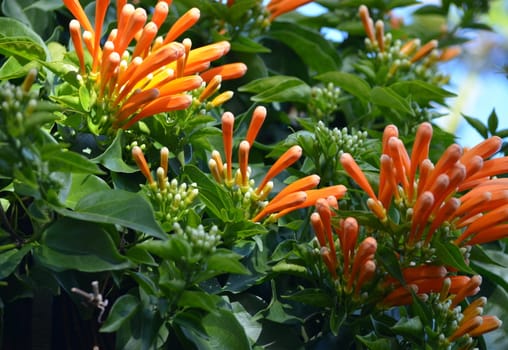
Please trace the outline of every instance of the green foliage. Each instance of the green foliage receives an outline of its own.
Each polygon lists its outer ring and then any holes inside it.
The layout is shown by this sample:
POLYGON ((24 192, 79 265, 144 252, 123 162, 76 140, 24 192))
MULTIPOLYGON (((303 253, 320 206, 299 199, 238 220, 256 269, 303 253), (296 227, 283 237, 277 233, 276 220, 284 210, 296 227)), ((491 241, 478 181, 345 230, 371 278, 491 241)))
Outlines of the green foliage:
MULTIPOLYGON (((494 164, 489 158, 498 152, 507 154, 506 129, 500 129, 500 116, 493 110, 484 123, 474 116, 463 117, 483 138, 498 142, 475 163, 441 157, 454 138, 435 125, 428 155, 422 144, 415 150, 403 146, 421 141, 418 127, 441 116, 454 94, 445 85, 449 79, 439 64, 447 48, 464 43, 461 28, 486 29, 481 15, 489 10, 489 1, 467 0, 420 6, 412 15, 412 25, 399 24, 391 10, 417 4, 412 0, 372 1, 318 1, 328 12, 314 17, 293 10, 291 1, 237 0, 233 1, 175 0, 157 27, 159 39, 143 41, 151 34, 135 23, 149 22, 156 11, 155 1, 138 0, 132 20, 120 27, 115 4, 106 10, 102 29, 95 38, 81 18, 80 28, 72 33, 68 21, 81 10, 68 10, 58 0, 5 0, 0 7, 0 348, 13 348, 21 341, 10 325, 15 325, 28 338, 40 333, 44 321, 23 318, 28 307, 35 318, 40 305, 67 302, 65 318, 79 335, 63 334, 69 348, 166 349, 434 349, 507 348, 506 326, 485 336, 461 332, 467 313, 496 315, 506 322, 508 300, 506 226, 506 158, 494 164), (498 178, 501 189, 488 187, 462 216, 448 215, 430 237, 429 228, 452 198, 467 204, 468 193, 486 178, 498 178), (408 166, 421 151, 434 164, 424 171, 421 158, 411 180, 416 187, 426 175, 433 181, 422 192, 437 195, 440 210, 426 212, 416 204, 422 189, 410 187, 408 166), (448 193, 438 185, 460 175, 461 165, 480 174, 472 182, 458 181, 448 193), (167 32, 178 31, 172 47, 158 48, 167 32), (296 144, 303 155, 284 161, 283 154, 296 144), (230 72, 223 65, 242 61, 249 69, 230 72), (341 40, 332 40, 324 33, 329 27, 343 32, 341 40), (358 7, 368 5, 367 27, 363 27, 358 7), (494 239, 470 246, 467 240, 496 234, 494 239), (220 79, 207 76, 208 68, 224 68, 220 79), (388 155, 395 171, 381 178, 388 155), (193 6, 200 9, 200 20, 193 24, 195 9, 178 22, 193 6), (396 125, 399 135, 383 133, 388 124, 396 125), (325 192, 339 185, 347 186, 347 193, 325 192), (229 125, 227 110, 236 114, 235 124, 229 125), (271 175, 264 188, 255 188, 267 174, 271 175), (500 206, 499 218, 484 219, 500 206), (258 221, 254 216, 266 209, 271 212, 258 221), (297 181, 313 174, 311 185, 297 181), (465 232, 471 234, 461 244, 457 238, 465 232), (227 178, 228 161, 236 172, 227 178), (358 168, 342 160, 349 155, 358 168), (368 21, 376 23, 369 37, 368 21), (117 27, 117 38, 108 34, 117 27)), ((95 1, 83 1, 84 13, 95 28, 95 1)), ((61 348, 64 340, 52 339, 51 348, 61 348)))

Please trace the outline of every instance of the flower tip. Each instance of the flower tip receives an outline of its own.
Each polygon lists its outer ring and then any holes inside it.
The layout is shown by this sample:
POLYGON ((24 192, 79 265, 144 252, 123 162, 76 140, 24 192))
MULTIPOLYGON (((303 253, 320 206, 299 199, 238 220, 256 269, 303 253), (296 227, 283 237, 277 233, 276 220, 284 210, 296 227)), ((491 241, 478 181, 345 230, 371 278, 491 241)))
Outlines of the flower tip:
POLYGON ((228 125, 233 125, 234 121, 234 116, 231 112, 225 111, 227 112, 224 112, 221 118, 222 124, 225 125, 230 126, 228 125))
POLYGON ((359 6, 359 15, 362 16, 369 16, 369 11, 367 6, 363 4, 359 6))

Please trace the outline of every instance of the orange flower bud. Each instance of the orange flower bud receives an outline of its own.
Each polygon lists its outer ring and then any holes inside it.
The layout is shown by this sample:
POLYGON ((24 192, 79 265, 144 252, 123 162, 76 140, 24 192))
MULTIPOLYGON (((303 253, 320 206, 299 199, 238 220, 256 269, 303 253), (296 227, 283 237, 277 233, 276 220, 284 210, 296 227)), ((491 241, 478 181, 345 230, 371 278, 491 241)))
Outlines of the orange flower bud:
POLYGON ((152 177, 151 172, 145 158, 143 153, 140 147, 136 146, 132 148, 132 155, 134 160, 143 174, 150 184, 154 183, 154 181, 152 177))
POLYGON ((269 181, 294 163, 301 157, 302 153, 302 149, 299 145, 294 145, 283 154, 280 157, 272 166, 268 171, 258 187, 255 191, 259 194, 262 189, 266 184, 269 181))

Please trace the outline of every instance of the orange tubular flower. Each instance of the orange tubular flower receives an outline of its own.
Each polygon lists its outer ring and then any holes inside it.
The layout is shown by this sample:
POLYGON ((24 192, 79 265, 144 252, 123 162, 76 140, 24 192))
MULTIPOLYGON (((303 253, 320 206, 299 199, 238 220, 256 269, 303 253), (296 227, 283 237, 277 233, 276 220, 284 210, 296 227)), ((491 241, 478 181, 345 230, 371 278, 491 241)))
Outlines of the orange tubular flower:
POLYGON ((435 165, 428 159, 433 127, 428 123, 423 123, 417 130, 412 152, 410 157, 399 138, 395 125, 387 126, 383 135, 383 153, 380 159, 379 189, 376 193, 359 166, 349 154, 343 154, 340 159, 344 169, 365 192, 369 197, 367 204, 374 214, 384 223, 387 219, 386 215, 393 202, 403 211, 411 209, 410 230, 405 243, 410 247, 416 246, 417 241, 429 246, 433 236, 444 223, 451 224, 452 232, 458 233, 454 242, 458 245, 483 243, 507 237, 506 225, 508 224, 508 180, 494 177, 508 172, 508 157, 488 159, 500 149, 502 142, 499 137, 491 137, 472 148, 464 150, 457 144, 450 145, 435 165), (457 193, 467 191, 460 197, 457 193))
POLYGON ((365 238, 358 246, 355 253, 355 247, 357 243, 359 228, 358 224, 355 218, 349 217, 340 221, 336 224, 331 221, 332 213, 326 199, 321 198, 316 203, 316 211, 311 216, 311 222, 317 239, 321 248, 321 254, 329 272, 336 281, 341 275, 345 293, 352 293, 357 297, 359 296, 363 286, 374 278, 376 271, 376 265, 374 258, 377 248, 377 241, 372 237, 365 238), (337 254, 332 231, 335 231, 339 239, 340 245, 340 254, 337 254), (342 264, 338 264, 341 256, 342 264), (341 269, 340 273, 337 273, 337 269, 341 269))
MULTIPOLYGON (((88 123, 92 131, 96 133, 130 127, 140 120, 152 115, 186 108, 190 106, 193 98, 187 93, 201 87, 204 80, 198 74, 209 68, 211 62, 220 58, 228 52, 230 47, 228 42, 223 41, 195 49, 191 49, 192 44, 188 38, 181 43, 174 42, 200 19, 200 11, 194 7, 176 21, 164 37, 157 37, 158 31, 167 17, 169 9, 167 1, 158 1, 150 21, 145 10, 134 6, 123 1, 117 0, 118 18, 117 28, 112 30, 106 37, 103 47, 100 46, 104 20, 109 4, 109 0, 97 0, 94 25, 93 27, 78 0, 63 0, 65 5, 77 20, 71 20, 70 27, 71 39, 75 48, 79 63, 79 70, 88 89, 94 89, 97 93, 96 114, 88 123), (92 66, 86 66, 83 45, 92 57, 92 66), (134 47, 132 52, 127 51, 130 46, 134 47)), ((245 74, 246 66, 240 63, 223 66, 205 74, 207 81, 223 72, 222 80, 239 78, 245 74)))
POLYGON ((270 13, 270 21, 274 20, 278 17, 284 14, 292 11, 299 7, 311 2, 313 0, 272 0, 268 3, 267 8, 270 13))
POLYGON ((238 169, 233 173, 233 131, 235 118, 231 112, 225 112, 222 117, 222 131, 225 159, 226 163, 224 164, 220 153, 214 150, 209 161, 209 167, 212 175, 217 182, 226 187, 241 204, 240 205, 245 211, 246 218, 257 222, 270 215, 271 220, 276 220, 292 211, 314 205, 319 198, 325 198, 331 196, 335 200, 344 196, 346 189, 343 185, 326 187, 319 189, 313 189, 319 184, 320 178, 316 175, 311 175, 295 181, 284 188, 270 201, 266 201, 273 187, 272 179, 281 173, 298 160, 302 154, 302 147, 295 145, 288 149, 270 168, 257 187, 250 177, 251 171, 248 165, 249 153, 256 137, 266 117, 266 108, 259 106, 254 111, 252 119, 248 129, 246 139, 240 142, 238 153, 238 169))

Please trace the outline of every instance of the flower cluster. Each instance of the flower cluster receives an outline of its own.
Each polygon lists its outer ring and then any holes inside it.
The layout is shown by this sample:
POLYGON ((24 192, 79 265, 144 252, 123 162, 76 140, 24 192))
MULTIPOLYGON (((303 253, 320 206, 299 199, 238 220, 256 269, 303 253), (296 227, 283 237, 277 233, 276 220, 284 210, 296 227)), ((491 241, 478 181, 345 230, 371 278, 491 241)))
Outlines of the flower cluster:
POLYGON ((341 162, 345 170, 368 195, 367 205, 386 228, 391 222, 388 212, 393 205, 409 223, 408 231, 401 240, 394 238, 394 242, 401 242, 409 248, 420 246, 427 247, 437 234, 438 240, 451 240, 459 246, 490 242, 508 236, 505 225, 508 218, 508 198, 506 194, 507 180, 494 177, 508 171, 508 157, 488 159, 500 149, 502 142, 499 137, 494 136, 467 150, 454 143, 447 148, 437 163, 433 163, 429 158, 429 151, 432 135, 432 126, 428 123, 423 123, 418 128, 410 157, 398 135, 398 130, 393 124, 386 127, 383 136, 382 154, 380 158, 379 186, 376 194, 363 172, 350 154, 346 153, 341 156, 341 162))
MULTIPOLYGON (((110 0, 101 0, 96 3, 94 27, 90 22, 79 2, 75 0, 64 0, 64 3, 76 19, 71 21, 69 25, 71 37, 79 63, 79 74, 93 102, 88 125, 91 131, 98 134, 104 131, 129 128, 142 119, 160 113, 184 109, 190 106, 193 99, 187 92, 200 88, 202 84, 215 79, 220 81, 240 77, 246 72, 246 66, 241 63, 236 63, 209 69, 211 63, 228 53, 230 46, 229 42, 223 41, 193 49, 191 39, 184 39, 182 43, 174 41, 198 21, 201 12, 196 8, 192 8, 178 19, 164 36, 158 36, 158 31, 168 15, 170 2, 160 1, 156 4, 149 22, 147 12, 142 8, 137 8, 122 1, 117 1, 117 27, 108 34, 103 45, 101 45, 102 31, 110 0), (91 63, 85 53, 85 47, 91 57, 91 63), (131 42, 136 42, 130 52, 131 42)), ((217 83, 213 82, 211 87, 200 96, 200 101, 211 96, 217 89, 217 83)), ((219 104, 227 98, 223 96, 218 100, 212 101, 213 106, 219 104)))
POLYGON ((338 289, 347 294, 351 294, 358 299, 363 287, 373 279, 376 273, 376 267, 375 256, 377 248, 377 242, 375 238, 368 236, 362 242, 358 244, 359 234, 359 226, 357 220, 352 217, 345 218, 335 223, 331 223, 334 212, 338 207, 336 199, 331 196, 325 199, 321 198, 316 203, 316 207, 317 211, 312 214, 310 218, 315 234, 320 246, 320 253, 326 266, 334 280, 338 283, 338 289), (338 245, 341 249, 336 248, 337 243, 333 236, 333 231, 338 237, 338 245))
POLYGON ((225 112, 222 117, 222 130, 225 159, 225 163, 217 150, 213 151, 208 165, 213 176, 217 182, 221 184, 231 192, 238 206, 244 210, 246 218, 256 222, 260 221, 269 214, 272 220, 276 220, 292 211, 311 206, 320 198, 331 196, 341 199, 346 190, 343 185, 332 186, 319 189, 313 189, 320 183, 320 177, 316 175, 309 175, 290 184, 269 201, 267 199, 274 186, 272 180, 290 166, 300 159, 303 149, 297 145, 291 147, 274 163, 257 186, 251 176, 251 169, 248 162, 250 150, 259 131, 266 117, 266 109, 259 105, 254 111, 245 140, 241 141, 238 147, 238 169, 233 174, 233 141, 234 115, 229 112, 225 112))
POLYGON ((148 185, 143 185, 142 188, 154 207, 155 215, 158 221, 167 232, 170 229, 178 222, 187 215, 190 209, 199 192, 195 183, 188 184, 186 183, 180 183, 175 178, 170 181, 168 177, 168 164, 169 150, 165 147, 161 148, 160 153, 160 165, 156 170, 156 181, 153 177, 142 150, 139 146, 132 147, 132 156, 142 173, 148 181, 148 185))
POLYGON ((481 276, 477 275, 471 277, 451 274, 444 266, 432 265, 423 265, 406 268, 402 270, 405 285, 402 285, 392 277, 387 280, 384 286, 396 286, 383 300, 380 304, 381 308, 411 304, 415 294, 420 300, 425 300, 433 317, 436 322, 429 328, 439 348, 447 349, 451 343, 457 344, 459 349, 472 349, 474 345, 473 338, 494 330, 500 327, 502 323, 497 317, 488 315, 482 316, 484 306, 487 300, 484 296, 477 298, 463 309, 460 305, 466 298, 476 295, 479 291, 482 280, 481 276))
POLYGON ((311 92, 311 98, 307 106, 309 117, 317 121, 322 121, 329 122, 333 121, 333 115, 339 108, 339 104, 341 96, 341 89, 332 83, 329 83, 325 86, 313 86, 311 92))
POLYGON ((385 23, 381 20, 374 22, 370 16, 368 8, 364 5, 359 7, 359 15, 367 36, 365 41, 368 52, 368 57, 376 61, 376 64, 386 66, 388 70, 386 78, 391 79, 395 77, 399 80, 404 76, 404 79, 413 78, 424 80, 439 85, 444 84, 448 82, 448 77, 442 75, 437 72, 436 63, 451 60, 460 54, 461 50, 457 47, 451 47, 438 51, 438 40, 432 40, 422 45, 420 39, 412 39, 403 43, 401 40, 393 40, 391 33, 385 33, 385 23), (400 72, 404 74, 397 74, 400 72))
POLYGON ((196 228, 188 226, 184 229, 176 222, 173 227, 175 234, 183 237, 186 242, 190 243, 193 251, 192 255, 194 259, 199 260, 208 257, 216 251, 216 247, 220 244, 221 238, 217 226, 212 226, 207 232, 202 225, 198 225, 196 228))

